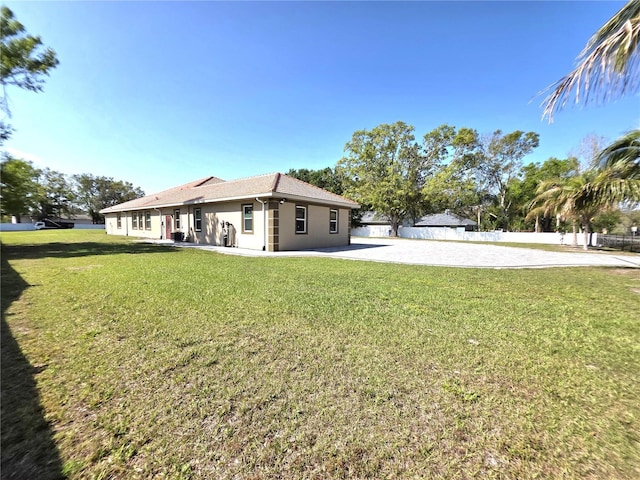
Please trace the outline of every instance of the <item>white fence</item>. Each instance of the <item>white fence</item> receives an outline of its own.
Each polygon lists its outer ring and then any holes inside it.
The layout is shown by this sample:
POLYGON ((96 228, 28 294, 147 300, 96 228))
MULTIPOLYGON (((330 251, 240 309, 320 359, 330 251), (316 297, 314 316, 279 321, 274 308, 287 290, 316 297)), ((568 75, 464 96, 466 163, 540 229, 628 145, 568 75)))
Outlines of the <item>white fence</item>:
MULTIPOLYGON (((33 223, 0 223, 0 231, 24 231, 35 230, 33 223)), ((104 230, 106 225, 94 224, 83 224, 77 223, 74 225, 74 229, 99 229, 104 230)))
MULTIPOLYGON (((464 241, 503 242, 551 244, 572 244, 573 233, 562 235, 557 233, 511 232, 494 231, 490 232, 468 232, 461 228, 435 227, 400 227, 398 231, 398 237, 412 239, 464 241)), ((385 226, 353 227, 350 234, 354 237, 391 237, 391 227, 385 226)), ((0 223, 0 231, 25 231, 34 230, 34 223, 0 223)), ((105 226, 96 224, 78 224, 73 227, 77 229, 87 229, 104 230, 105 226)), ((597 233, 593 233, 591 237, 591 245, 597 245, 597 233)), ((584 237, 582 233, 577 234, 578 245, 582 245, 584 237)))
MULTIPOLYGON (((472 232, 464 231, 464 228, 432 227, 400 227, 398 231, 398 237, 403 238, 433 240, 466 241, 500 242, 554 244, 571 244, 573 240, 573 233, 564 234, 543 232, 539 233, 533 232, 504 232, 500 231, 486 232, 472 232)), ((391 228, 387 226, 354 227, 351 231, 351 236, 374 237, 391 237, 391 228)), ((584 238, 583 233, 578 233, 578 245, 582 245, 584 238)), ((597 244, 597 234, 593 233, 591 240, 591 245, 597 244)))

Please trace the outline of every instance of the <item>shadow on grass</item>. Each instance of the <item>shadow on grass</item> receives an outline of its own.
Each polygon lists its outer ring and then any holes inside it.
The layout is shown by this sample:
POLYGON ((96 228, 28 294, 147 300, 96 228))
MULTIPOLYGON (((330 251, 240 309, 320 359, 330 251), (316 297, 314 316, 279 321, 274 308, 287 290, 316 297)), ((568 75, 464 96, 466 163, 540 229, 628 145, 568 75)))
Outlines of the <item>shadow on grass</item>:
POLYGON ((0 422, 2 455, 0 467, 3 479, 63 479, 61 459, 53 439, 51 427, 44 417, 44 412, 41 404, 34 377, 41 370, 31 365, 22 352, 7 322, 7 309, 29 286, 24 280, 8 263, 7 258, 3 253, 1 261, 1 332, 0 397, 1 403, 0 422))
POLYGON ((32 259, 49 257, 66 258, 100 255, 125 254, 133 254, 156 253, 167 252, 167 249, 158 245, 139 243, 115 243, 83 242, 71 243, 53 242, 53 243, 10 245, 2 244, 2 254, 3 258, 12 259, 32 259))

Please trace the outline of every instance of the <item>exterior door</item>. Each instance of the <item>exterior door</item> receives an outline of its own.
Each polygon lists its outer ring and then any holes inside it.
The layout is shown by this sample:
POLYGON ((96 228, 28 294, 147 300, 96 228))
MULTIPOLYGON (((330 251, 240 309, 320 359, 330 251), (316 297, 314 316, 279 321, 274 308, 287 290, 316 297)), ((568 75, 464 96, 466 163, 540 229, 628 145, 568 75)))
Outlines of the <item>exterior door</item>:
POLYGON ((166 234, 165 239, 171 239, 172 229, 172 225, 173 221, 171 215, 166 215, 165 218, 165 224, 166 234))

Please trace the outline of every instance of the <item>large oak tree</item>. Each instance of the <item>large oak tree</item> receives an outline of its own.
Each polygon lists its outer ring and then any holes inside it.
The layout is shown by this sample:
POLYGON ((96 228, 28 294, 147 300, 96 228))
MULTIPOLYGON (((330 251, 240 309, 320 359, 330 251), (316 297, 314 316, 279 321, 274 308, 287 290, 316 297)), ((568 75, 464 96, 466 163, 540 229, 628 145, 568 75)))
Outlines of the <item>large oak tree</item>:
MULTIPOLYGON (((359 130, 354 133, 351 140, 345 145, 346 156, 338 162, 337 169, 344 180, 345 193, 359 203, 368 207, 387 218, 390 223, 393 235, 397 236, 399 226, 406 219, 416 214, 416 209, 422 199, 421 190, 428 175, 433 169, 445 150, 438 145, 438 135, 434 134, 434 144, 423 147, 415 140, 414 127, 403 122, 399 121, 392 124, 382 124, 370 130, 359 130)), ((447 139, 449 135, 444 128, 440 137, 447 139)))

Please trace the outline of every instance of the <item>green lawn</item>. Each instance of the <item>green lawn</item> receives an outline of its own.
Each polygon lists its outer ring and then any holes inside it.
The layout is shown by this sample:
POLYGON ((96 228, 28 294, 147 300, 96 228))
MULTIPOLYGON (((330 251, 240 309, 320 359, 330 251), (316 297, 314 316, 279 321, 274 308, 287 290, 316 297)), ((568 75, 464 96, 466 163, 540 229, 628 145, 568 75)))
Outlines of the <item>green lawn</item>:
POLYGON ((440 268, 313 258, 253 258, 135 243, 93 231, 2 232, 2 478, 141 478, 279 479, 384 478, 497 478, 634 479, 640 477, 640 270, 593 268, 506 270, 440 268))

